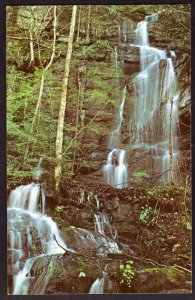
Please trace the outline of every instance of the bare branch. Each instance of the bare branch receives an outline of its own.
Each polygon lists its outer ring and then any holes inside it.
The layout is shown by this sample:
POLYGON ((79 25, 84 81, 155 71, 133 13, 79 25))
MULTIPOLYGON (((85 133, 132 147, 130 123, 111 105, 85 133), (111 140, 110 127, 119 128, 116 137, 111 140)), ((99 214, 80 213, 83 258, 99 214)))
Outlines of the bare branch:
POLYGON ((105 107, 111 100, 110 98, 103 106, 96 114, 91 120, 90 122, 80 129, 77 133, 78 134, 75 134, 74 138, 71 140, 69 145, 65 150, 62 155, 64 155, 71 147, 73 142, 80 133, 85 129, 95 120, 98 115, 105 107))
POLYGON ((173 7, 175 5, 167 5, 170 9, 178 13, 189 15, 190 15, 190 12, 182 11, 177 9, 173 7))
POLYGON ((18 40, 22 40, 22 41, 26 40, 27 41, 31 41, 35 44, 39 44, 38 45, 43 47, 47 49, 51 49, 51 47, 48 47, 40 43, 33 39, 25 37, 19 37, 7 35, 6 38, 14 39, 18 40))

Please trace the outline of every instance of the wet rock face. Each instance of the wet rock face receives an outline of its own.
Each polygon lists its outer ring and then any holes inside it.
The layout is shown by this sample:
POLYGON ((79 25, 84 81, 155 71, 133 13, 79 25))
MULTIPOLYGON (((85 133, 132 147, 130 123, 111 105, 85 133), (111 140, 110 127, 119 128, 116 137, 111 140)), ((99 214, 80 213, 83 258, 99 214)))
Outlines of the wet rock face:
POLYGON ((157 293, 163 290, 167 290, 178 289, 181 287, 181 282, 183 282, 182 287, 184 289, 190 289, 190 285, 189 285, 188 281, 191 278, 190 273, 187 277, 185 272, 174 267, 161 267, 163 268, 153 267, 155 268, 150 268, 143 270, 137 271, 135 278, 132 281, 132 291, 139 293, 149 293, 152 289, 154 293, 157 293))
MULTIPOLYGON (((180 94, 179 99, 179 122, 180 132, 176 138, 178 141, 183 139, 184 143, 181 143, 181 156, 187 157, 188 164, 181 162, 182 167, 182 172, 188 173, 189 160, 189 156, 186 151, 190 151, 190 144, 189 140, 190 132, 190 83, 190 54, 188 49, 184 49, 179 40, 177 40, 174 45, 170 40, 163 38, 164 33, 160 34, 156 29, 156 23, 159 27, 161 23, 160 19, 154 22, 149 22, 149 27, 150 45, 162 49, 166 49, 169 58, 174 54, 170 51, 175 51, 175 57, 172 57, 174 62, 178 83, 178 89, 180 94)), ((107 105, 104 110, 105 114, 99 115, 96 120, 99 128, 99 133, 95 132, 85 131, 82 138, 82 150, 81 156, 85 153, 83 160, 86 162, 78 164, 76 174, 76 178, 85 177, 92 180, 93 179, 103 183, 102 169, 102 165, 105 164, 108 151, 108 145, 109 135, 114 128, 115 124, 116 108, 111 105, 107 105), (108 134, 107 128, 111 128, 108 134), (110 112, 113 114, 108 114, 110 112)), ((133 79, 140 71, 140 51, 139 47, 133 46, 125 46, 125 37, 128 43, 132 43, 134 39, 133 34, 137 21, 128 26, 124 25, 127 29, 126 36, 121 35, 120 39, 116 32, 111 37, 107 37, 108 41, 113 45, 113 49, 118 48, 118 56, 123 62, 123 67, 122 71, 124 75, 123 83, 120 79, 120 86, 127 85, 127 99, 135 101, 133 94, 133 79)), ((141 169, 147 169, 151 175, 153 173, 150 154, 145 151, 134 151, 135 153, 129 151, 128 160, 130 179, 132 173, 141 169)), ((131 101, 126 101, 124 109, 124 118, 121 127, 121 147, 128 151, 129 146, 132 142, 133 132, 129 132, 129 124, 133 110, 133 104, 130 104, 131 101)), ((85 99, 86 121, 90 121, 95 115, 100 107, 98 103, 93 105, 85 99)), ((94 83, 90 78, 86 78, 86 91, 92 91, 95 87, 94 83)), ((165 62, 162 60, 162 67, 165 62)), ((123 27, 121 23, 121 31, 123 27)), ((90 68, 92 67, 90 61, 90 68)), ((95 56, 93 59, 96 60, 95 56)))
POLYGON ((31 274, 32 278, 29 289, 29 294, 66 294, 68 293, 73 294, 84 293, 88 293, 91 286, 93 282, 97 277, 101 275, 99 267, 94 264, 94 261, 81 256, 77 256, 73 254, 65 254, 63 255, 54 256, 52 257, 48 256, 37 258, 37 260, 35 261, 31 270, 31 274))
MULTIPOLYGON (((63 184, 62 192, 56 203, 56 207, 50 208, 49 213, 57 223, 60 229, 62 238, 70 249, 76 250, 76 254, 67 251, 63 254, 38 257, 35 261, 29 275, 31 277, 29 289, 29 294, 77 294, 88 293, 93 282, 104 275, 104 293, 162 293, 168 293, 182 288, 179 293, 191 290, 191 280, 190 273, 173 266, 176 264, 190 271, 190 247, 191 231, 187 225, 183 212, 190 209, 190 191, 172 186, 147 188, 136 186, 119 190, 106 185, 79 182, 66 180, 63 184), (129 261, 133 261, 132 268, 132 277, 129 283, 120 265, 130 265, 129 261), (95 215, 105 216, 104 234, 98 232, 95 215), (108 244, 111 240, 116 241, 121 252, 108 252, 108 244), (101 244, 104 237, 104 245, 101 244), (105 238, 108 240, 106 245, 105 238)), ((12 285, 13 275, 9 267, 12 263, 8 252, 8 276, 10 289, 12 285)), ((22 258, 20 262, 22 268, 30 250, 26 248, 26 257, 22 258)), ((37 232, 34 232, 33 245, 36 245, 37 232)), ((41 253, 38 249, 39 241, 37 247, 31 255, 41 253)))
MULTIPOLYGON (((185 195, 185 190, 181 188, 171 187, 159 187, 154 189, 141 187, 138 186, 120 190, 115 189, 109 186, 95 184, 95 183, 88 185, 84 182, 85 188, 84 196, 81 204, 81 183, 73 188, 73 182, 72 187, 69 192, 69 196, 65 199, 61 198, 60 203, 64 205, 64 209, 62 213, 59 217, 66 221, 73 226, 83 228, 95 232, 95 214, 102 214, 106 215, 113 232, 113 235, 117 231, 116 240, 122 250, 125 246, 136 253, 140 251, 139 247, 141 242, 143 249, 153 249, 154 245, 149 243, 144 245, 145 241, 155 240, 154 232, 154 227, 158 225, 158 219, 154 226, 153 223, 155 220, 155 211, 159 209, 159 211, 169 224, 174 221, 173 214, 176 220, 182 208, 183 195, 185 195), (74 198, 70 205, 66 205, 70 200, 74 198), (152 222, 148 227, 147 225, 151 220, 152 222)), ((161 243, 165 250, 170 243, 169 248, 173 247, 174 240, 169 239, 168 244, 164 245, 165 239, 163 236, 161 243)), ((155 230, 162 230, 160 234, 166 234, 166 227, 164 227, 163 222, 155 230)), ((105 224, 105 234, 110 236, 110 230, 109 226, 105 224)), ((187 205, 190 205, 190 194, 187 192, 186 197, 187 205)), ((79 236, 74 234, 73 240, 77 240, 80 244, 79 236)), ((67 243, 71 245, 71 240, 67 243)), ((178 239, 182 238, 179 234, 178 239)), ((65 236, 67 233, 65 230, 64 232, 65 236)), ((68 236, 71 236, 71 230, 68 236)), ((187 231, 186 234, 191 233, 187 231)))

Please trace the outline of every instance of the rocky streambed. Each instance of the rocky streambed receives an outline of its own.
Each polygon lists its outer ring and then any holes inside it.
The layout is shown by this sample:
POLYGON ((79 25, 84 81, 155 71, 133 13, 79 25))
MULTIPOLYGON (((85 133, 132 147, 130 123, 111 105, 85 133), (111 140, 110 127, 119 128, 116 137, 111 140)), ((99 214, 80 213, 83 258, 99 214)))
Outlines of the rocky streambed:
MULTIPOLYGON (((51 215, 54 221, 56 221, 60 230, 61 237, 66 241, 66 245, 77 253, 65 250, 65 253, 53 255, 46 255, 38 257, 32 267, 30 273, 31 279, 29 289, 29 294, 40 294, 44 288, 44 294, 88 293, 96 279, 103 280, 103 293, 191 293, 191 233, 190 218, 191 195, 188 187, 177 187, 169 185, 162 187, 149 187, 142 184, 123 189, 115 189, 107 185, 90 183, 86 184, 76 181, 64 180, 59 197, 54 197, 46 191, 46 214, 51 215)), ((10 279, 13 274, 8 274, 10 279)), ((60 244, 56 238, 56 243, 60 244)))

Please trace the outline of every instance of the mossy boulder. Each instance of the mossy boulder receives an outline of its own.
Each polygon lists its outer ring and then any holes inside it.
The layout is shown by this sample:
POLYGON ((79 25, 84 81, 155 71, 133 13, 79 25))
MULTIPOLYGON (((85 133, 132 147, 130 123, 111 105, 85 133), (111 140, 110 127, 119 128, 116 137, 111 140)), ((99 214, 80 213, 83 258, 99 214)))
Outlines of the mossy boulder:
POLYGON ((155 293, 159 292, 163 290, 167 290, 166 291, 180 288, 182 286, 183 288, 190 289, 191 279, 191 275, 182 270, 177 268, 173 266, 167 266, 169 267, 148 268, 135 272, 135 275, 132 281, 131 288, 132 292, 143 293, 155 293))
POLYGON ((29 290, 29 294, 55 294, 78 293, 88 293, 91 286, 95 279, 102 275, 101 268, 96 265, 93 260, 86 258, 80 255, 65 253, 63 256, 63 254, 48 256, 43 256, 36 259, 32 267, 30 276, 32 278, 30 283, 29 290))

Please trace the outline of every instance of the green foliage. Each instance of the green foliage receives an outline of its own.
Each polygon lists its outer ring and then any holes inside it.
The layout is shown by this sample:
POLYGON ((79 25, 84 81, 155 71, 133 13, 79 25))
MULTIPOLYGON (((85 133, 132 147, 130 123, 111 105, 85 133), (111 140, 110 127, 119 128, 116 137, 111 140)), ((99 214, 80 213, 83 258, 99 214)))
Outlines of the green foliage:
POLYGON ((135 181, 140 183, 141 182, 142 182, 144 178, 149 178, 149 176, 147 172, 148 171, 138 171, 140 172, 135 172, 131 175, 135 178, 135 181))
POLYGON ((120 264, 119 266, 119 270, 120 268, 122 278, 120 283, 123 284, 125 284, 129 287, 131 287, 131 283, 134 276, 135 275, 134 272, 132 265, 133 265, 133 261, 131 260, 126 261, 124 264, 120 264))
POLYGON ((145 273, 146 271, 148 278, 149 276, 149 281, 148 279, 149 285, 154 284, 154 280, 158 280, 155 285, 155 287, 157 283, 160 289, 164 287, 165 287, 165 285, 169 283, 172 284, 178 284, 178 281, 182 282, 188 278, 190 278, 190 274, 186 274, 184 270, 181 270, 176 267, 168 266, 167 267, 151 268, 149 268, 145 269, 145 273))
MULTIPOLYGON (((7 96, 7 159, 8 163, 7 172, 9 179, 8 185, 12 185, 22 182, 22 178, 31 177, 31 171, 37 164, 39 157, 42 156, 45 166, 53 169, 55 160, 55 140, 56 136, 57 120, 59 105, 55 94, 52 90, 55 83, 51 71, 49 70, 44 74, 45 78, 45 83, 40 111, 39 111, 31 134, 30 134, 39 92, 42 73, 42 70, 37 70, 33 75, 18 71, 13 67, 7 67, 7 83, 8 85, 7 96), (24 161, 24 154, 27 146, 29 146, 29 154, 26 161, 24 161), (15 159, 17 156, 17 162, 15 159)), ((68 133, 70 132, 74 132, 74 127, 69 124, 65 124, 64 129, 64 145, 69 145, 71 138, 68 133)), ((64 157, 65 159, 69 159, 69 151, 64 157)), ((65 163, 65 168, 69 165, 65 163)))
POLYGON ((58 213, 61 213, 64 209, 64 205, 58 205, 55 207, 55 211, 58 213))
MULTIPOLYGON (((164 186, 156 186, 147 191, 147 193, 151 196, 160 197, 164 197, 166 195, 170 195, 175 192, 178 192, 178 187, 174 185, 168 184, 164 186)), ((183 189, 181 186, 181 191, 183 191, 183 189)))
POLYGON ((79 50, 75 53, 74 57, 79 58, 82 56, 83 61, 84 60, 91 59, 99 60, 100 59, 107 59, 107 57, 112 50, 112 48, 107 40, 97 40, 96 42, 91 45, 86 45, 82 42, 79 42, 75 45, 77 50, 78 48, 79 50), (82 44, 82 48, 80 49, 80 47, 82 44), (81 52, 79 51, 82 50, 81 52))
POLYGON ((106 92, 105 91, 97 90, 99 89, 95 89, 86 93, 87 99, 88 100, 92 102, 103 102, 103 103, 107 101, 108 101, 108 96, 106 92))
POLYGON ((50 261, 49 265, 48 266, 48 270, 49 276, 56 277, 58 277, 59 278, 63 276, 63 269, 58 265, 57 261, 53 260, 55 261, 50 261))
POLYGON ((151 207, 146 204, 146 206, 141 208, 143 209, 141 212, 139 218, 143 223, 147 223, 151 214, 153 211, 152 207, 151 207))
POLYGON ((64 218, 63 214, 65 207, 64 205, 57 205, 55 208, 54 219, 57 223, 59 228, 64 232, 69 232, 69 233, 73 232, 73 230, 70 225, 64 218))
POLYGON ((77 260, 77 265, 78 263, 76 270, 75 268, 75 272, 76 272, 78 276, 80 273, 80 272, 89 273, 91 273, 92 268, 94 268, 94 271, 96 271, 95 268, 96 270, 96 266, 90 263, 89 262, 88 260, 83 257, 78 257, 77 260))
POLYGON ((185 216, 182 216, 182 217, 181 221, 184 227, 188 230, 192 230, 192 223, 190 219, 185 216))

